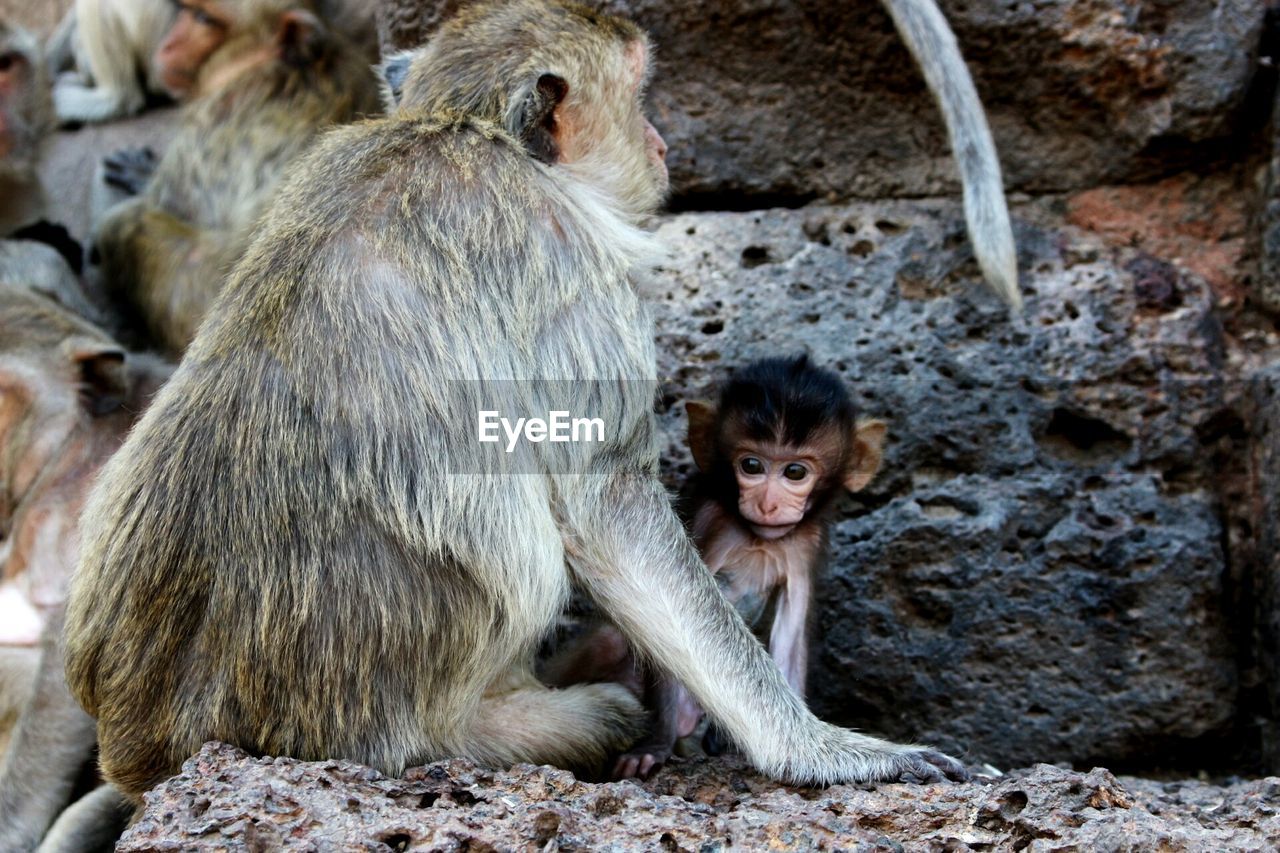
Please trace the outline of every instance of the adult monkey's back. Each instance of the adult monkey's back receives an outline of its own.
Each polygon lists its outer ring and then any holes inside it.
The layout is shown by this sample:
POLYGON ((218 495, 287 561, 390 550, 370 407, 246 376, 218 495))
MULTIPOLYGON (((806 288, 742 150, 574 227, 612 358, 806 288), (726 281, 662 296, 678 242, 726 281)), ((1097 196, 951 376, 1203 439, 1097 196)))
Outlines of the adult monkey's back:
POLYGON ((98 720, 102 769, 133 798, 168 775, 205 740, 216 737, 260 753, 357 759, 394 775, 413 764, 457 754, 492 763, 597 764, 637 735, 643 712, 627 690, 607 683, 550 690, 532 678, 531 657, 577 579, 639 648, 682 681, 761 769, 795 782, 964 776, 955 760, 924 748, 893 744, 827 725, 813 717, 724 598, 694 551, 657 478, 657 440, 650 385, 655 373, 652 325, 628 277, 650 246, 636 221, 659 204, 666 187, 665 145, 639 109, 649 60, 647 41, 631 23, 563 3, 517 0, 470 7, 442 28, 411 65, 398 114, 336 130, 297 163, 179 369, 102 475, 85 515, 85 552, 73 587, 68 617, 67 676, 75 694, 98 720), (527 417, 558 409, 599 416, 611 429, 597 444, 526 444, 525 473, 494 476, 475 428, 481 408, 527 417), (525 379, 481 384, 450 379, 525 379))

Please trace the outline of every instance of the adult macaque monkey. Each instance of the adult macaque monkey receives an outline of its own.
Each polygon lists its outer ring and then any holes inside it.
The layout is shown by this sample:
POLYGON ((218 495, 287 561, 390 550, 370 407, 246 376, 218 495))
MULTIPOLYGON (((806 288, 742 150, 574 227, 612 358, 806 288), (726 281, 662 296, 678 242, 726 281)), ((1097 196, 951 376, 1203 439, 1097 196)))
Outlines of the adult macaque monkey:
POLYGON ((625 20, 549 0, 470 5, 439 30, 413 61, 396 115, 333 130, 297 162, 261 223, 261 230, 172 379, 103 472, 84 518, 85 551, 74 580, 67 620, 67 673, 73 692, 98 722, 101 767, 107 778, 133 799, 172 773, 208 738, 221 738, 258 753, 354 759, 394 775, 415 764, 458 754, 492 765, 526 761, 590 767, 633 742, 644 710, 624 687, 605 683, 549 689, 532 676, 532 652, 567 600, 571 579, 581 583, 639 650, 677 677, 763 771, 794 782, 965 776, 959 762, 926 748, 889 743, 822 723, 810 713, 722 594, 698 557, 659 482, 652 383, 655 374, 653 329, 628 277, 653 246, 636 222, 660 203, 666 187, 665 144, 640 111, 650 52, 644 33, 625 20), (602 442, 521 444, 527 474, 490 474, 494 457, 475 432, 482 407, 523 414, 597 411, 610 432, 602 442))
MULTIPOLYGON (((701 474, 695 479, 688 508, 695 544, 728 600, 763 641, 787 682, 803 698, 808 656, 807 623, 815 575, 826 554, 831 509, 842 490, 859 491, 871 481, 880 466, 886 424, 876 420, 858 421, 852 400, 836 375, 814 367, 803 356, 792 359, 765 359, 740 368, 722 390, 717 405, 694 400, 687 403, 690 448, 701 474)), ((606 680, 618 681, 641 690, 655 716, 651 736, 616 760, 615 777, 647 776, 668 758, 677 740, 692 733, 703 713, 686 689, 664 674, 642 672, 614 625, 604 624, 593 627, 549 662, 544 676, 556 684, 606 680)))
POLYGON ((55 86, 54 99, 58 119, 63 123, 102 122, 134 114, 143 109, 150 95, 162 95, 166 90, 152 58, 181 3, 170 0, 76 0, 49 43, 50 62, 55 72, 63 71, 55 86))
POLYGON ((57 643, 67 582, 79 556, 78 518, 91 482, 170 370, 154 358, 127 353, 98 328, 28 287, 0 284, 0 738, 10 741, 0 764, 0 851, 33 849, 70 798, 82 768, 90 761, 95 738, 94 724, 68 693, 57 643))
POLYGON ((379 84, 364 54, 319 13, 319 6, 309 0, 255 0, 251 2, 187 0, 157 54, 162 78, 171 92, 189 99, 173 141, 147 181, 148 164, 133 179, 121 175, 140 163, 137 157, 117 157, 108 161, 108 177, 142 194, 111 208, 97 230, 95 241, 106 289, 128 315, 137 317, 152 341, 173 355, 183 352, 229 271, 249 244, 255 222, 285 169, 325 128, 381 111, 379 84))

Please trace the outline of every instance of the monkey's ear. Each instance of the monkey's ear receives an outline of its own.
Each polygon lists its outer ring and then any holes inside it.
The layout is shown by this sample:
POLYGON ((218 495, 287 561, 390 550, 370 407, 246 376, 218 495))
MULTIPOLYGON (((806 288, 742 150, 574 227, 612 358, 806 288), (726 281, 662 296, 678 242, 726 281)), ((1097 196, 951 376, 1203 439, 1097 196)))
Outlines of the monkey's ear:
POLYGON ((715 431, 717 412, 714 405, 705 401, 691 400, 686 402, 686 410, 688 418, 688 443, 695 462, 701 471, 708 472, 713 464, 715 431))
POLYGON ((63 344, 73 365, 77 371, 81 398, 88 412, 95 416, 108 414, 119 408, 127 397, 129 379, 125 364, 126 354, 120 347, 84 338, 73 338, 63 344))
POLYGON ((561 77, 552 73, 543 73, 519 101, 511 130, 521 141, 532 156, 544 163, 553 164, 560 158, 559 129, 556 111, 568 93, 568 83, 561 77))
POLYGON ((281 60, 291 66, 300 67, 312 64, 323 55, 327 32, 324 25, 317 16, 303 9, 291 9, 280 14, 276 35, 276 42, 281 60))
POLYGON ((887 431, 887 424, 879 420, 863 420, 856 423, 851 440, 854 453, 849 469, 845 472, 844 485, 850 492, 856 492, 866 487, 878 472, 882 462, 884 441, 887 431))

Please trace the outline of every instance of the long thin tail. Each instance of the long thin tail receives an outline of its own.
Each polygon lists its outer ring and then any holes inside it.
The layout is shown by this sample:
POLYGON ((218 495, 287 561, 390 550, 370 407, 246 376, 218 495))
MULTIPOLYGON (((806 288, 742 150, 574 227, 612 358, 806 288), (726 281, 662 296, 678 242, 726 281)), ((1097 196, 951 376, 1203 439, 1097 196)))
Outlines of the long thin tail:
POLYGON ((1014 242, 1003 187, 1000 166, 983 108, 950 26, 933 0, 882 0, 905 43, 921 68, 927 84, 939 103, 962 180, 965 211, 970 236, 978 262, 989 285, 1015 309, 1020 309, 1022 301, 1018 283, 1014 242))

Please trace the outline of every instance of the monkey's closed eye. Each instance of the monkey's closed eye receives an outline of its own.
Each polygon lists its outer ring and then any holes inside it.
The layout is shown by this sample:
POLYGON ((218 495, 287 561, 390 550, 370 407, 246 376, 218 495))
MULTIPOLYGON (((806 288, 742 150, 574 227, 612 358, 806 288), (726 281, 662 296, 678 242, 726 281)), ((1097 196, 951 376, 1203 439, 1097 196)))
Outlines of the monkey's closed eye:
POLYGON ((807 467, 798 463, 790 463, 783 469, 783 476, 794 481, 800 481, 805 479, 809 473, 807 467))
POLYGON ((742 472, 749 475, 758 475, 764 473, 764 465, 758 458, 749 456, 743 458, 739 463, 739 467, 742 472))

